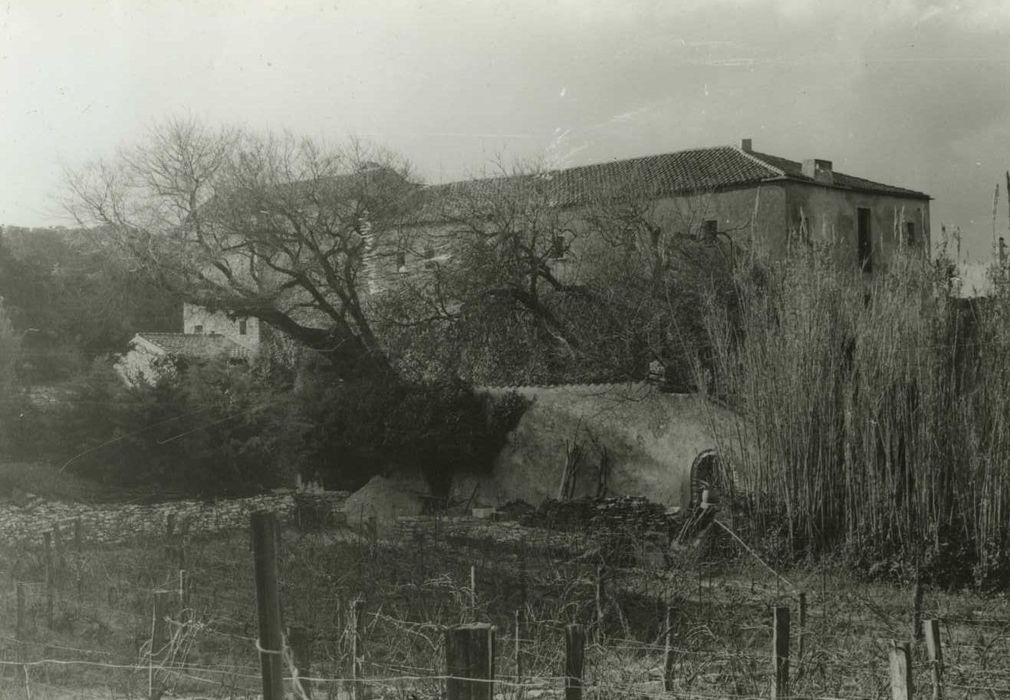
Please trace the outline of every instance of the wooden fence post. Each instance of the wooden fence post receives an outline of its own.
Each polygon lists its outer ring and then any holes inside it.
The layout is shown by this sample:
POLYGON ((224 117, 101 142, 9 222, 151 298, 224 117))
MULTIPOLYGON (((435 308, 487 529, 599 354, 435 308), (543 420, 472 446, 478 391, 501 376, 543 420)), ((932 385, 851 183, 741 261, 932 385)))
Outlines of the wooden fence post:
POLYGON ((789 696, 789 646, 790 624, 790 611, 788 607, 775 607, 773 613, 773 639, 772 647, 773 681, 771 696, 771 700, 780 700, 789 696))
POLYGON ((516 683, 522 684, 523 672, 521 658, 521 615, 520 610, 516 610, 514 614, 514 656, 516 683))
POLYGON ((353 700, 362 700, 366 697, 363 679, 364 651, 363 642, 364 620, 362 613, 362 601, 357 599, 351 603, 349 625, 349 630, 351 634, 351 666, 352 696, 353 700))
POLYGON ((294 665, 298 675, 300 688, 304 696, 311 699, 312 695, 311 682, 305 679, 310 676, 312 661, 312 641, 306 628, 299 626, 291 626, 288 638, 292 652, 294 665))
POLYGON ((565 700, 582 700, 584 666, 585 634, 583 627, 577 624, 566 625, 565 636, 565 700))
POLYGON ((470 594, 471 612, 476 613, 477 592, 476 585, 476 567, 471 564, 470 571, 470 594))
POLYGON ((668 605, 666 609, 664 635, 664 692, 671 692, 673 689, 673 673, 674 657, 672 645, 672 620, 673 622, 672 608, 668 605))
POLYGON ((932 619, 925 621, 923 626, 925 635, 928 656, 931 666, 931 677, 933 689, 932 696, 933 700, 942 700, 943 693, 942 688, 943 660, 938 620, 932 619))
POLYGON ((46 620, 47 628, 52 630, 54 621, 54 589, 55 585, 54 578, 54 569, 52 545, 52 533, 47 531, 43 533, 45 556, 45 567, 44 574, 46 593, 46 620))
POLYGON ((152 609, 152 620, 149 657, 149 699, 156 700, 161 697, 161 690, 160 685, 156 680, 154 671, 156 658, 160 657, 165 645, 165 624, 164 619, 166 612, 166 591, 158 590, 153 592, 152 609))
POLYGON ((178 574, 178 594, 181 608, 187 608, 189 605, 189 590, 190 584, 188 571, 185 569, 179 569, 178 574))
POLYGON ((892 647, 889 652, 889 659, 892 700, 911 700, 914 692, 911 670, 910 645, 906 642, 892 642, 892 647))
POLYGON ((921 581, 917 576, 915 584, 913 604, 913 639, 918 640, 922 639, 923 632, 922 627, 922 619, 924 591, 921 581))
POLYGON ((15 637, 18 642, 24 641, 24 622, 25 600, 23 583, 19 581, 15 583, 16 589, 16 619, 15 637))
POLYGON ((494 666, 495 650, 494 627, 485 623, 475 623, 448 628, 445 633, 446 665, 446 700, 492 700, 494 696, 494 666))
POLYGON ((802 667, 805 648, 805 632, 807 613, 807 600, 805 592, 800 592, 798 596, 799 600, 799 615, 798 646, 797 652, 798 664, 802 667))
POLYGON ((263 700, 284 700, 283 681, 282 640, 279 589, 277 577, 277 519, 272 512, 258 511, 251 514, 251 522, 254 557, 254 569, 259 627, 259 644, 263 693, 263 700))
POLYGON ((596 618, 596 638, 599 639, 603 636, 605 617, 604 608, 605 588, 604 579, 606 572, 605 566, 599 565, 596 572, 595 604, 596 618))

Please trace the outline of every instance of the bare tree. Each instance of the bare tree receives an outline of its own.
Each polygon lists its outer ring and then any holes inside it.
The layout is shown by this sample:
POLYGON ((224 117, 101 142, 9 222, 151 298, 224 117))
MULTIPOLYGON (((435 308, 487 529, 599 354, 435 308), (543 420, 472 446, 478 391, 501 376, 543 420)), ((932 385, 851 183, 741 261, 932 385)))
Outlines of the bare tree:
POLYGON ((400 159, 356 142, 338 149, 288 135, 258 135, 242 129, 213 129, 190 119, 174 119, 155 125, 141 144, 122 150, 116 157, 67 172, 66 208, 80 224, 99 227, 130 256, 138 267, 186 301, 229 314, 257 318, 326 357, 342 376, 387 375, 394 371, 370 318, 369 277, 416 191, 408 165, 400 159))

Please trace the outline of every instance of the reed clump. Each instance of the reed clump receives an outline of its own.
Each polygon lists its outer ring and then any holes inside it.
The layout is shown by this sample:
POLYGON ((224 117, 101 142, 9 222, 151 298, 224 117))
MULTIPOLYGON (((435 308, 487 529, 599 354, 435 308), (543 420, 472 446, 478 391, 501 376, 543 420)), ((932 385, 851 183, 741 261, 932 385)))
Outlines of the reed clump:
POLYGON ((921 576, 951 585, 997 583, 1010 571, 1010 295, 1001 287, 989 298, 965 300, 952 293, 949 266, 902 253, 871 278, 855 270, 841 270, 833 250, 815 245, 801 247, 778 264, 750 260, 736 272, 736 308, 709 303, 705 321, 714 349, 712 390, 738 409, 744 418, 736 435, 722 437, 722 451, 750 527, 795 559, 841 553, 864 570, 905 578, 921 576))

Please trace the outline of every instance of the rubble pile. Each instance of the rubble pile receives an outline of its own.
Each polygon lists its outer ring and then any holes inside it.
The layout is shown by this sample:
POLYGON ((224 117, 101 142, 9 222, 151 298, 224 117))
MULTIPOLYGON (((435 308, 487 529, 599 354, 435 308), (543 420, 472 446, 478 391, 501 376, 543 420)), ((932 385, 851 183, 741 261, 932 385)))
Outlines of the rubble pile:
POLYGON ((585 498, 567 501, 547 500, 535 512, 522 515, 519 521, 527 525, 557 529, 647 533, 652 532, 666 534, 674 532, 682 526, 682 520, 678 509, 671 509, 639 496, 623 496, 619 497, 595 499, 585 498))

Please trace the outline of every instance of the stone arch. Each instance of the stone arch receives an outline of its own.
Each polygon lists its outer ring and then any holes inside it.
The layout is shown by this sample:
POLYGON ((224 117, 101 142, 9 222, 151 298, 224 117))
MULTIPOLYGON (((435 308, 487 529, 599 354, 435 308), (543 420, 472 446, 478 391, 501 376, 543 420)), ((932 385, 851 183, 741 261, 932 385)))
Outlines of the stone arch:
POLYGON ((729 490, 723 465, 717 451, 713 449, 703 450, 695 459, 691 468, 691 489, 690 506, 694 507, 699 505, 702 500, 702 492, 707 488, 709 492, 708 503, 717 504, 728 494, 729 490))

